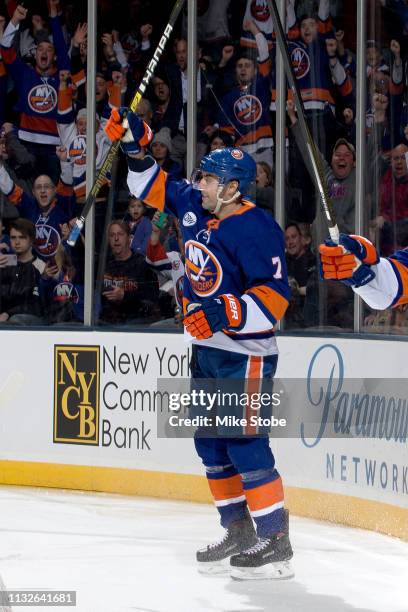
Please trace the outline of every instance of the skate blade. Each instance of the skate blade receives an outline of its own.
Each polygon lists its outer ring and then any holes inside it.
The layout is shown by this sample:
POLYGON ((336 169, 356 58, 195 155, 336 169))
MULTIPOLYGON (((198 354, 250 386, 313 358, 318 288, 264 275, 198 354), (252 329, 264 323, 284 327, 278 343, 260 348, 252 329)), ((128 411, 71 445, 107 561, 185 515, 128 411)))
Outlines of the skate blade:
POLYGON ((284 562, 269 563, 260 567, 239 567, 231 566, 231 577, 235 580, 288 580, 295 576, 294 571, 289 561, 282 561, 284 562))
POLYGON ((197 566, 199 574, 208 575, 229 575, 231 571, 230 561, 230 557, 226 557, 228 558, 219 561, 207 562, 197 562, 197 566))

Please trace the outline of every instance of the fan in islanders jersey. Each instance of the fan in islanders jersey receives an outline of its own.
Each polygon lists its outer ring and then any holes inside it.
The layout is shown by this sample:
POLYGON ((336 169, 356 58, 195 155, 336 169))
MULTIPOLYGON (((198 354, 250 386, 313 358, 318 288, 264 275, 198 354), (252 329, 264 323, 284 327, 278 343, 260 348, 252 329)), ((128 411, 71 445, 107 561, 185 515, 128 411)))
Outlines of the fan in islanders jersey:
MULTIPOLYGON (((283 232, 273 218, 250 202, 247 196, 250 185, 255 180, 256 164, 250 155, 237 148, 218 149, 205 156, 189 182, 182 180, 169 180, 167 175, 144 150, 148 126, 134 113, 127 114, 129 128, 126 132, 122 125, 122 111, 113 110, 105 129, 112 140, 122 139, 121 146, 127 155, 128 167, 128 185, 131 192, 148 204, 178 217, 185 246, 185 273, 183 290, 185 335, 193 342, 193 383, 202 379, 233 379, 236 389, 251 393, 272 388, 272 380, 277 364, 277 348, 273 328, 283 315, 288 305, 289 289, 285 264, 283 232)), ((231 409, 246 422, 227 437, 217 437, 218 429, 203 433, 198 428, 194 440, 196 449, 205 466, 208 483, 226 533, 221 541, 197 552, 200 571, 210 572, 229 571, 236 578, 280 578, 293 576, 289 562, 292 552, 288 534, 287 513, 284 509, 282 480, 276 468, 268 436, 252 419, 252 401, 245 405, 234 404, 231 409)))

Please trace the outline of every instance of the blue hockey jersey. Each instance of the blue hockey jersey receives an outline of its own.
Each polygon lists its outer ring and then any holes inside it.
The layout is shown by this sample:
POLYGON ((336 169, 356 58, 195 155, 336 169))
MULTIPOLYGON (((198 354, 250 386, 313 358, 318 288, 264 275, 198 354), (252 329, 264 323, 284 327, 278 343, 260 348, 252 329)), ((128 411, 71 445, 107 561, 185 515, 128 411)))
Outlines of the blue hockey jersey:
POLYGON ((167 174, 150 158, 142 160, 129 159, 128 185, 131 192, 148 204, 178 217, 185 246, 185 274, 183 287, 184 311, 190 303, 203 303, 222 294, 229 293, 240 297, 247 303, 247 317, 245 326, 239 333, 227 330, 215 334, 207 340, 193 341, 199 344, 246 354, 265 355, 277 353, 273 328, 283 315, 288 305, 289 291, 285 261, 283 232, 271 216, 245 199, 238 211, 220 220, 202 207, 202 194, 186 181, 168 180, 167 174))

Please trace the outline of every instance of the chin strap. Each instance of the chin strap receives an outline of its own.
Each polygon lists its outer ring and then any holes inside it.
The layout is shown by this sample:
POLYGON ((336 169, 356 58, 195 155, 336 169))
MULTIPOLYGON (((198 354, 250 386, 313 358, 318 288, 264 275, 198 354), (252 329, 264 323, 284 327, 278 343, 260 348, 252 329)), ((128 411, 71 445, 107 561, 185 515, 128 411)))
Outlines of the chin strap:
POLYGON ((221 194, 225 187, 224 185, 220 185, 217 192, 217 203, 215 207, 211 212, 215 215, 218 213, 223 205, 231 203, 241 195, 240 191, 238 189, 235 193, 230 199, 226 200, 221 197, 221 194))

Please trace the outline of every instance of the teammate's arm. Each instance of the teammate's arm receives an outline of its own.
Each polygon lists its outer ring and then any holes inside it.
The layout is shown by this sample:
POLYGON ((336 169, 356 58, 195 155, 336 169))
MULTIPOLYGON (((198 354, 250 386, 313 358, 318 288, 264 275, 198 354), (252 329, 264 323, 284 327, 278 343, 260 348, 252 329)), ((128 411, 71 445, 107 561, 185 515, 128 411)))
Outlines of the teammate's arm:
POLYGON ((319 247, 321 262, 321 274, 324 279, 340 281, 348 285, 372 308, 380 310, 400 305, 408 302, 408 254, 405 250, 397 252, 389 258, 383 258, 379 256, 373 244, 362 236, 350 236, 340 233, 340 242, 337 246, 329 241, 319 247))

